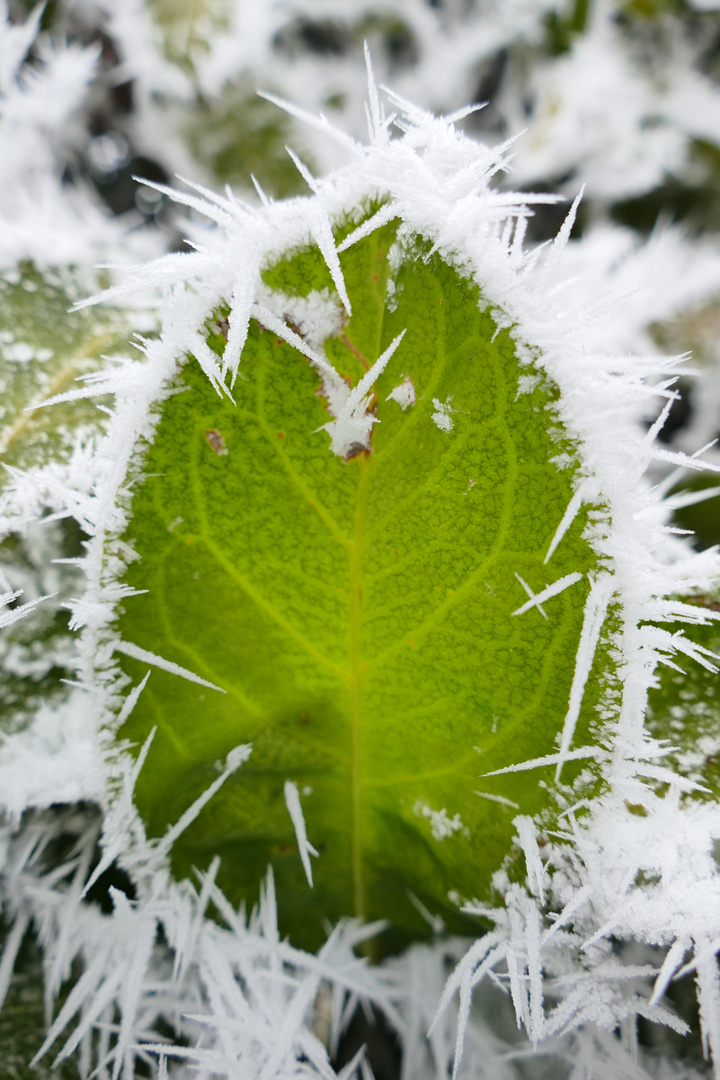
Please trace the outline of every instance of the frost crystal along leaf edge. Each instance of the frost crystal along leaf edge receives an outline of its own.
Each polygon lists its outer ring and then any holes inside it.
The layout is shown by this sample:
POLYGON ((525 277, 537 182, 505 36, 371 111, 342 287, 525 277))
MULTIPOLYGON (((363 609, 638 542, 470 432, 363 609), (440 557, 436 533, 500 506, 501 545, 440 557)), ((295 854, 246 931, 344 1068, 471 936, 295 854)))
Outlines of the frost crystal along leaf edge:
MULTIPOLYGON (((337 271, 327 223, 336 214, 381 190, 411 231, 428 237, 443 256, 479 282, 518 344, 533 342, 533 358, 561 388, 560 416, 582 447, 585 470, 572 509, 604 499, 611 507, 612 529, 599 522, 593 540, 614 573, 598 575, 587 615, 587 650, 612 592, 619 613, 612 641, 623 662, 622 699, 601 754, 606 790, 590 807, 566 806, 567 834, 538 848, 538 823, 518 819, 519 843, 529 867, 526 886, 497 878, 506 906, 489 913, 498 929, 470 948, 447 987, 443 1005, 460 990, 456 1070, 464 1037, 473 1042, 468 1003, 478 981, 504 962, 494 978, 508 984, 516 1011, 534 1044, 583 1024, 607 1028, 634 1014, 673 1023, 666 1010, 627 985, 649 971, 628 968, 608 950, 608 936, 674 947, 656 985, 658 992, 686 958, 697 970, 704 1035, 717 1060, 720 1038, 714 957, 719 889, 711 848, 720 831, 718 810, 681 800, 688 783, 658 762, 665 750, 643 732, 645 700, 655 664, 679 650, 706 662, 700 649, 655 624, 708 620, 710 612, 671 598, 711 588, 719 570, 714 552, 695 556, 666 533, 661 495, 642 479, 654 457, 669 457, 634 425, 637 412, 651 395, 670 395, 676 361, 586 356, 573 343, 584 314, 558 306, 558 271, 569 226, 543 255, 522 249, 522 223, 533 198, 494 193, 487 184, 509 148, 490 150, 465 141, 448 125, 388 94, 405 135, 391 141, 376 89, 370 84, 371 142, 366 149, 339 135, 352 165, 316 185, 314 196, 256 210, 206 193, 179 197, 219 222, 221 229, 203 236, 196 255, 170 257, 134 274, 132 282, 109 293, 118 296, 140 287, 166 285, 162 336, 144 343, 145 360, 120 364, 83 393, 114 392, 117 405, 105 439, 91 458, 95 489, 82 499, 82 522, 91 535, 84 560, 87 594, 72 605, 74 625, 82 628, 78 680, 103 753, 108 786, 103 841, 107 855, 123 859, 138 885, 135 904, 114 893, 115 913, 101 923, 80 906, 88 840, 78 839, 79 860, 63 868, 70 886, 62 905, 78 936, 69 953, 58 923, 49 993, 54 994, 72 953, 87 957, 86 972, 61 1012, 62 1026, 82 1009, 77 1032, 66 1045, 67 1052, 82 1044, 87 1063, 94 1046, 89 1032, 116 1004, 122 1017, 115 1044, 104 1034, 100 1044, 113 1075, 131 1074, 134 1056, 154 1062, 170 1054, 145 1037, 150 973, 157 974, 152 938, 161 920, 178 968, 192 974, 176 1007, 187 1013, 193 993, 213 1018, 194 1021, 217 1034, 217 1047, 177 1052, 224 1076, 251 1050, 264 1075, 302 1075, 309 1061, 318 1075, 327 1074, 327 1055, 305 1022, 323 977, 339 988, 340 1025, 344 995, 376 1000, 402 1032, 406 1022, 394 1011, 383 968, 365 972, 360 984, 341 979, 336 968, 277 942, 272 884, 250 925, 226 906, 208 874, 199 894, 189 885, 169 881, 164 853, 148 842, 131 800, 136 769, 111 738, 112 717, 120 706, 113 663, 112 619, 123 594, 116 581, 130 553, 120 550, 104 560, 105 539, 123 530, 129 502, 127 465, 139 438, 153 438, 153 407, 174 375, 176 357, 190 351, 221 395, 237 370, 267 253, 301 244, 312 233, 337 271), (204 917, 210 896, 224 915, 241 956, 267 956, 257 941, 267 939, 272 959, 258 961, 258 971, 278 971, 278 962, 314 974, 294 985, 293 1028, 268 1040, 266 991, 262 974, 242 1002, 232 961, 223 969, 211 939, 222 932, 204 917), (223 364, 208 348, 199 330, 221 300, 231 297, 233 312, 223 364), (677 867, 678 837, 694 856, 677 867), (236 1010, 232 1039, 227 1034, 228 1009, 236 1010), (548 902, 562 913, 552 922, 545 913, 548 902), (661 380, 653 389, 642 380, 653 376, 661 380), (100 934, 107 946, 93 957, 100 934), (121 964, 112 951, 126 949, 121 964)), ((39 916, 52 905, 57 871, 39 893, 26 851, 14 852, 10 862, 17 909, 39 916)), ((554 763, 579 754, 568 733, 554 763)), ((699 465, 675 454, 678 465, 699 465)), ((328 122, 310 119, 332 135, 328 122)), ((578 680, 588 665, 579 657, 578 680)))

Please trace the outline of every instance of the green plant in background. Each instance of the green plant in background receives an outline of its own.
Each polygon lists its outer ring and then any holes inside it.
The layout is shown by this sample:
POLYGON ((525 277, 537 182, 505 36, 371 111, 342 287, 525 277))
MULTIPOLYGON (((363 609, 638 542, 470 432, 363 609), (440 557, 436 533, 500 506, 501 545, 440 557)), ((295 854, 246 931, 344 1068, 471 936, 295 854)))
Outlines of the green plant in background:
MULTIPOLYGON (((29 261, 0 277, 1 366, 2 412, 0 439, 4 469, 0 481, 0 493, 13 485, 14 479, 28 469, 47 469, 34 497, 16 507, 16 519, 0 545, 3 570, 23 592, 17 603, 52 594, 35 613, 32 625, 21 620, 3 631, 0 685, 5 713, 4 731, 22 731, 42 706, 68 698, 62 679, 72 678, 74 645, 63 606, 82 584, 78 572, 60 562, 81 556, 82 525, 68 518, 61 491, 63 471, 79 446, 101 436, 110 399, 61 405, 53 412, 36 408, 43 400, 76 387, 76 380, 91 377, 111 356, 126 348, 130 328, 125 314, 109 309, 83 313, 69 320, 67 309, 103 280, 86 271, 55 270, 43 272, 29 261)), ((138 327, 144 322, 141 311, 137 312, 138 327)))

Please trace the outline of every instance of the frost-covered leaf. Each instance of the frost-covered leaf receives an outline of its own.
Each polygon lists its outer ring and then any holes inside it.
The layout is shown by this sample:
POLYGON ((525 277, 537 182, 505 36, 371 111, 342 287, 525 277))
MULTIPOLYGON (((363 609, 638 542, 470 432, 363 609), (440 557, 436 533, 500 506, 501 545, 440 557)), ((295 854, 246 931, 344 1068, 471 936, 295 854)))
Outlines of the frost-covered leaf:
MULTIPOLYGON (((672 392, 677 362, 627 356, 623 336, 665 311, 664 300, 615 323, 619 356, 603 357, 578 334, 588 308, 558 288, 556 256, 570 233, 572 215, 554 248, 522 250, 533 195, 503 194, 490 177, 507 164, 505 148, 471 147, 448 127, 390 94, 402 135, 392 138, 371 79, 368 149, 335 132, 352 165, 326 181, 307 176, 314 198, 253 207, 208 192, 178 197, 221 228, 192 227, 197 248, 133 273, 126 288, 166 287, 163 333, 136 362, 115 366, 97 387, 118 394, 108 433, 58 501, 86 529, 85 590, 73 601, 78 687, 63 710, 46 709, 35 739, 13 738, 4 775, 46 772, 54 798, 98 798, 105 808, 100 878, 117 860, 134 888, 98 921, 59 881, 43 892, 10 856, 3 885, 8 910, 32 912, 51 962, 49 999, 74 961, 85 971, 71 1006, 48 1035, 58 1039, 65 1019, 85 1030, 88 1069, 133 1071, 132 1055, 162 1058, 169 1025, 189 1066, 251 1075, 306 1075, 317 1049, 311 1029, 318 960, 277 940, 271 877, 257 916, 238 918, 212 883, 222 853, 221 883, 233 901, 253 899, 268 860, 276 867, 283 932, 313 945, 342 911, 389 916, 397 928, 380 948, 395 948, 428 924, 475 930, 446 901, 486 894, 516 831, 517 849, 495 885, 497 906, 470 905, 496 928, 471 946, 441 996, 447 961, 433 945, 434 979, 405 956, 374 968, 358 964, 373 991, 342 983, 379 1007, 401 1033, 408 1076, 425 1075, 416 1055, 438 1004, 459 993, 459 1039, 447 1012, 434 1025, 435 1074, 448 1076, 464 1036, 469 1070, 500 1076, 482 1041, 473 1043, 470 998, 484 975, 504 984, 533 1042, 584 1023, 571 1067, 637 1076, 634 1013, 682 1028, 657 1002, 684 956, 696 963, 704 1038, 720 1053, 716 963, 720 885, 711 845, 720 832, 714 802, 684 799, 691 786, 642 728, 654 665, 688 646, 658 625, 690 615, 670 598, 712 592, 717 559, 692 553, 663 531, 666 509, 642 477, 656 459, 696 468, 684 441, 668 453, 636 425, 672 392), (328 221, 378 196, 405 227, 469 276, 465 279, 416 241, 397 253, 392 226, 341 256, 353 317, 344 319, 336 290, 345 296, 328 221), (563 818, 553 822, 553 768, 479 776, 535 755, 552 760, 559 744, 602 757, 603 798, 588 801, 571 761, 563 768, 563 818), (147 843, 132 802, 135 775, 124 737, 149 748, 136 796, 152 838, 172 826, 164 844, 147 843), (409 1040, 381 988, 389 970, 406 963, 400 996, 413 1026, 409 1040), (232 391, 238 406, 218 397, 185 354, 193 352, 216 389, 236 368, 252 314, 256 315, 232 391), (326 353, 349 382, 326 377, 327 405, 303 350, 326 353), (260 279, 258 269, 312 235, 319 241, 333 277, 316 251, 304 250, 260 279), (89 759, 100 782, 69 797, 68 773, 89 759), (234 776, 222 767, 228 751, 252 738, 255 753, 234 776), (164 859, 173 838, 176 878, 200 866, 200 893, 166 875, 164 859), (623 664, 596 711, 610 650, 623 664), (594 672, 585 680, 608 602, 611 614, 594 672), (187 832, 188 806, 216 794, 187 832), (591 1047, 593 1022, 608 1032, 603 1050, 591 1047), (67 755, 55 754, 55 735, 68 729, 67 755)), ((577 4, 560 82, 536 82, 542 107, 522 179, 601 172, 596 206, 657 183, 688 132, 667 124, 619 48, 611 10, 577 4)), ((486 33, 458 2, 428 14, 412 76, 437 103, 454 101, 452 86, 510 38, 486 33), (461 30, 453 39, 437 32, 439 18, 461 30)), ((286 49, 272 22, 257 36, 232 19, 207 51, 201 83, 210 96, 272 49, 287 69, 308 24, 294 14, 286 49)), ((164 68, 135 42, 118 52, 139 73, 132 96, 157 101, 164 68)), ((295 67, 287 95, 340 113, 342 95, 295 67)), ((615 258, 607 247, 585 298, 603 305, 615 258)), ((495 119, 517 131, 512 100, 534 109, 526 82, 495 109, 495 119)), ((687 284, 708 276, 698 257, 672 310, 711 294, 687 284)), ((210 3, 176 8, 190 23, 222 9, 210 3)), ((679 264, 654 244, 643 256, 658 271, 679 264)), ((353 81, 351 52, 337 68, 347 89, 353 81)), ((502 10, 515 34, 522 0, 502 10)), ((9 784, 20 810, 30 802, 16 778, 9 784)), ((500 55, 494 83, 514 81, 500 55)), ((587 232, 578 264, 595 263, 587 232)), ((323 117, 312 122, 323 140, 333 132, 323 117)), ((332 974, 334 1019, 343 1011, 332 974)))
MULTIPOLYGON (((397 930, 387 941, 395 947, 425 927, 417 902, 458 929, 464 925, 453 905, 459 897, 485 896, 510 846, 515 815, 547 807, 554 768, 490 777, 481 774, 556 752, 567 711, 591 573, 598 567, 580 513, 545 565, 544 560, 572 495, 578 460, 552 409, 558 393, 546 377, 520 361, 512 334, 499 326, 477 287, 417 240, 397 246, 392 222, 340 255, 353 315, 345 320, 325 262, 316 247, 296 251, 265 274, 269 304, 317 350, 329 324, 335 326, 324 352, 353 386, 402 331, 405 335, 371 392, 371 450, 350 444, 344 457, 331 453, 323 427, 331 421, 316 372, 301 352, 252 321, 232 402, 219 396, 194 363, 185 364, 177 384, 186 389, 167 398, 133 498, 133 519, 125 536, 140 557, 127 571, 126 583, 148 593, 127 600, 118 627, 123 640, 190 671, 227 692, 222 694, 156 669, 119 737, 144 743, 151 726, 158 730, 135 793, 150 835, 160 835, 211 782, 230 748, 251 741, 254 753, 176 843, 172 853, 177 876, 222 855, 219 882, 234 902, 256 900, 258 884, 271 862, 278 887, 281 927, 295 942, 318 944, 326 922, 346 913, 391 919, 397 930), (308 888, 283 790, 288 780, 297 785, 309 841, 320 854, 312 864, 314 890, 308 888), (531 597, 558 581, 561 586, 539 606, 531 597)), ((595 669, 587 686, 574 740, 584 742, 601 684, 595 669)), ((148 664, 122 656, 124 669, 137 683, 148 664)), ((219 354, 224 346, 224 311, 208 340, 219 354)))
POLYGON ((77 557, 82 553, 76 523, 63 522, 41 526, 32 530, 29 536, 11 535, 0 542, 0 564, 3 574, 24 590, 15 602, 15 607, 44 595, 50 597, 31 610, 28 616, 4 628, 0 637, 0 729, 6 733, 23 727, 42 703, 67 693, 60 680, 72 675, 74 641, 68 631, 68 616, 60 604, 79 588, 79 575, 68 567, 52 566, 52 558, 77 557))
POLYGON ((0 642, 0 723, 4 731, 24 726, 41 702, 67 695, 59 679, 72 676, 74 643, 68 631, 68 615, 62 604, 80 588, 78 569, 52 562, 56 559, 76 559, 82 555, 81 533, 74 521, 42 522, 38 520, 56 510, 57 494, 41 482, 33 496, 33 479, 22 480, 15 471, 49 467, 58 489, 63 483, 63 470, 78 445, 100 433, 105 415, 98 407, 103 401, 61 403, 51 408, 36 408, 45 400, 78 388, 76 380, 98 369, 108 356, 128 348, 129 327, 125 314, 119 309, 68 314, 71 304, 85 294, 95 275, 63 269, 41 271, 28 262, 0 275, 0 491, 11 488, 0 505, 0 575, 13 590, 24 590, 16 605, 53 594, 28 617, 3 630, 0 642), (27 492, 27 507, 21 494, 27 492))
MULTIPOLYGON (((28 410, 44 401, 74 388, 75 380, 102 366, 104 355, 127 349, 128 326, 121 314, 111 309, 67 314, 72 303, 86 294, 89 280, 79 281, 70 271, 56 270, 41 272, 28 262, 18 268, 0 274, 0 458, 3 464, 23 468, 67 459, 75 443, 78 428, 97 430, 103 418, 95 403, 61 404, 49 409, 28 410)), ((4 468, 0 477, 0 486, 8 479, 4 468)))
MULTIPOLYGON (((698 664, 684 658, 676 661, 683 670, 679 671, 669 667, 661 667, 658 673, 658 687, 650 692, 648 725, 653 735, 666 739, 674 749, 670 757, 676 771, 702 785, 703 790, 693 793, 693 799, 717 801, 720 796, 720 686, 716 675, 711 675, 698 664)), ((717 624, 685 628, 685 636, 710 653, 709 662, 717 662, 715 658, 720 654, 720 631, 717 624)), ((718 601, 707 596, 699 601, 702 606, 717 611, 718 601)))

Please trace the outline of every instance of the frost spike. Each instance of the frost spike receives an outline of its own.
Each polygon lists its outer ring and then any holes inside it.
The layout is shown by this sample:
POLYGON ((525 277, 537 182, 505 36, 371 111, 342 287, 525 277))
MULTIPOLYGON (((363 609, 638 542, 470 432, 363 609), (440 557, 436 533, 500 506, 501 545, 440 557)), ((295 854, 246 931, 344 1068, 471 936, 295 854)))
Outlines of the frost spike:
POLYGON ((354 139, 331 124, 323 114, 316 116, 269 92, 260 90, 256 92, 260 97, 275 105, 284 111, 314 128, 328 135, 344 148, 356 153, 358 148, 354 139))
POLYGON ((284 787, 284 794, 286 805, 294 827, 298 843, 299 853, 309 886, 313 888, 312 868, 310 863, 309 854, 319 858, 319 853, 308 840, 303 812, 298 789, 296 784, 290 781, 286 781, 284 787))
POLYGON ((22 910, 15 915, 10 932, 5 942, 0 963, 0 1008, 4 1004, 10 985, 17 956, 30 922, 29 914, 22 910))
POLYGON ((678 969, 682 964, 682 960, 690 945, 689 940, 679 939, 673 943, 667 954, 655 981, 648 1004, 653 1007, 663 996, 667 987, 678 969))
POLYGON ((123 641, 116 641, 113 646, 115 651, 120 652, 136 660, 149 664, 198 684, 222 693, 227 693, 226 690, 204 679, 183 667, 156 655, 131 643, 123 641))
POLYGON ((331 421, 326 427, 331 428, 333 437, 333 444, 343 448, 354 441, 353 421, 357 410, 362 404, 366 394, 370 391, 379 376, 383 371, 405 335, 406 330, 402 330, 383 353, 375 362, 349 394, 335 421, 331 421))
POLYGON ((564 721, 558 761, 555 776, 557 783, 571 744, 579 714, 586 683, 589 676, 609 603, 614 591, 613 577, 609 574, 603 573, 595 580, 591 582, 590 591, 586 602, 582 629, 575 660, 575 668, 567 713, 564 721))
POLYGON ((367 39, 364 43, 364 56, 367 74, 368 98, 369 107, 368 120, 368 131, 370 142, 384 145, 388 138, 387 128, 384 122, 383 112, 378 93, 377 85, 374 78, 370 51, 367 39))
POLYGON ((567 588, 583 579, 583 575, 578 572, 573 572, 559 579, 551 585, 545 587, 543 591, 537 594, 533 594, 525 583, 516 575, 526 589, 529 593, 531 597, 529 601, 511 613, 514 616, 521 615, 533 607, 537 607, 541 610, 540 605, 548 600, 559 594, 567 588))
MULTIPOLYGON (((53 593, 29 601, 17 608, 11 609, 5 612, 0 611, 0 628, 3 628, 16 622, 30 614, 38 605, 44 601, 53 598, 58 593, 53 593)), ((0 596, 0 609, 22 594, 23 590, 5 593, 0 596)))
POLYGON ((252 749, 251 745, 240 745, 228 754, 225 767, 220 776, 196 799, 175 824, 171 826, 157 844, 156 850, 159 856, 166 856, 179 836, 183 833, 196 818, 202 809, 227 780, 250 756, 252 749))
POLYGON ((599 747, 587 746, 568 751, 561 757, 560 752, 508 766, 483 774, 484 777, 501 775, 512 772, 527 771, 537 768, 569 761, 582 760, 587 758, 600 760, 607 757, 607 751, 599 747))
POLYGON ((582 504, 592 498, 591 490, 592 486, 589 481, 584 481, 575 492, 564 514, 552 539, 544 560, 546 564, 549 560, 579 512, 582 504))
POLYGON ((334 388, 344 388, 345 384, 337 372, 328 361, 308 346, 300 336, 293 331, 280 319, 264 306, 256 302, 253 306, 252 315, 265 327, 274 332, 312 361, 319 371, 329 377, 334 388))
POLYGON ((518 581, 530 598, 529 602, 511 613, 512 616, 522 614, 530 608, 536 606, 540 614, 547 620, 547 615, 532 589, 516 571, 515 576, 518 581))
POLYGON ((373 215, 367 219, 342 241, 337 247, 337 252, 342 253, 383 225, 386 224, 397 215, 392 203, 388 203, 383 206, 373 215))
POLYGON ((251 180, 261 202, 264 207, 268 207, 272 201, 266 193, 253 173, 250 173, 251 180))
POLYGON ((139 684, 133 688, 127 696, 118 715, 118 728, 130 717, 139 697, 146 685, 152 671, 148 671, 139 684))

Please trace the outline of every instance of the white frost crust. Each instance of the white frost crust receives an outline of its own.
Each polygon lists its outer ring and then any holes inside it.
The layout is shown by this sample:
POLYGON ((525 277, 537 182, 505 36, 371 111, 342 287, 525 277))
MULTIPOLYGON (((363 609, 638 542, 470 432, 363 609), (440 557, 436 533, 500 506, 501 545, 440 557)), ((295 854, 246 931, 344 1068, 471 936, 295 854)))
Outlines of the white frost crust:
POLYGON ((393 388, 387 396, 386 400, 392 400, 398 403, 403 411, 416 403, 416 392, 410 376, 406 376, 403 381, 393 388))
POLYGON ((452 398, 449 398, 447 402, 443 403, 438 398, 433 398, 432 403, 434 410, 431 416, 431 419, 438 429, 447 433, 451 431, 454 426, 454 422, 452 418, 452 398))
MULTIPOLYGON (((351 163, 325 180, 311 179, 312 196, 254 208, 199 188, 173 196, 219 224, 194 254, 174 254, 131 272, 127 283, 108 291, 106 298, 156 286, 164 287, 163 335, 143 344, 144 360, 122 362, 61 399, 111 392, 117 400, 106 438, 86 456, 87 468, 74 484, 68 470, 53 482, 50 469, 18 482, 15 506, 30 507, 45 483, 61 513, 72 513, 91 537, 83 559, 87 592, 71 604, 73 625, 81 630, 77 680, 86 724, 102 749, 104 866, 118 858, 139 885, 135 905, 116 891, 114 915, 106 918, 79 906, 90 841, 67 869, 65 901, 57 907, 57 880, 45 880, 8 832, 5 843, 8 897, 19 918, 45 920, 53 949, 49 996, 53 999, 74 955, 84 960, 85 972, 48 1035, 43 1054, 73 1016, 78 1024, 65 1049, 83 1044, 90 1056, 93 1027, 114 1079, 130 1076, 137 1056, 162 1075, 161 1058, 178 1057, 220 1076, 234 1076, 241 1061, 255 1077, 330 1075, 326 1052, 312 1031, 312 1006, 323 980, 332 985, 334 1032, 340 1032, 346 1000, 362 997, 382 1007, 403 1038, 440 1004, 428 1046, 438 1076, 460 1067, 463 1046, 490 1045, 470 1017, 470 998, 486 977, 509 991, 518 1019, 535 1045, 563 1037, 579 1062, 586 1040, 595 1040, 609 1069, 615 1052, 603 1034, 635 1014, 679 1027, 658 999, 676 968, 696 971, 704 1036, 716 1061, 720 1060, 720 1012, 715 954, 720 940, 720 880, 711 847, 720 834, 720 809, 681 798, 694 785, 661 764, 665 750, 642 729, 654 668, 678 651, 713 668, 702 651, 658 623, 709 620, 714 614, 667 598, 713 587, 719 568, 715 552, 696 555, 667 532, 661 490, 650 488, 644 474, 658 458, 688 469, 703 463, 656 447, 654 430, 643 434, 634 421, 649 399, 670 397, 679 362, 657 357, 610 357, 580 349, 578 332, 586 317, 558 276, 576 205, 554 244, 543 252, 523 248, 524 225, 533 204, 552 198, 496 191, 490 181, 507 164, 510 143, 491 149, 468 141, 452 127, 386 91, 396 114, 386 117, 371 78, 368 146, 335 132, 325 118, 307 120, 336 139, 351 163), (567 833, 538 845, 539 824, 522 817, 515 821, 529 872, 524 886, 495 877, 505 905, 492 910, 465 905, 495 921, 496 929, 470 947, 440 996, 438 952, 433 953, 432 1004, 418 1005, 422 992, 388 991, 394 973, 413 971, 422 949, 373 972, 352 961, 351 947, 372 928, 338 927, 316 958, 278 942, 271 881, 251 922, 231 910, 214 885, 215 863, 197 891, 168 877, 168 842, 150 845, 132 801, 132 787, 149 745, 136 765, 114 738, 120 715, 135 703, 112 656, 119 644, 113 623, 118 602, 130 597, 119 581, 132 554, 116 543, 128 523, 139 441, 152 438, 158 407, 177 372, 177 357, 192 352, 219 395, 231 395, 251 317, 277 330, 333 380, 328 360, 267 307, 260 270, 280 254, 315 237, 343 296, 330 222, 380 193, 386 201, 375 223, 392 213, 401 219, 400 246, 419 234, 481 287, 499 326, 508 328, 526 362, 544 370, 561 390, 557 416, 580 450, 581 476, 546 561, 585 502, 603 505, 590 537, 603 564, 603 591, 582 638, 566 725, 558 746, 540 761, 597 760, 607 788, 592 804, 574 801, 572 788, 558 787, 567 833), (615 696, 605 701, 603 747, 573 748, 573 716, 598 641, 609 643, 621 660, 615 696), (227 346, 221 363, 205 343, 202 326, 223 299, 231 303, 227 346), (147 1043, 156 1016, 182 1014, 178 1024, 196 1040, 190 1049, 147 1043), (629 964, 610 945, 609 937, 670 950, 664 968, 629 964), (162 924, 173 960, 173 972, 156 991, 162 964, 157 957, 157 927, 162 924), (222 930, 204 916, 211 898, 229 926, 222 930), (455 993, 459 995, 456 1047, 447 1035, 455 993), (602 612, 611 610, 620 628, 604 639, 602 612), (117 1010, 121 1023, 113 1046, 106 1031, 117 1010), (392 121, 404 134, 390 140, 392 121)), ((347 452, 349 439, 370 437, 369 394, 382 365, 402 364, 398 338, 356 387, 335 403, 336 417, 326 425, 334 452, 347 452)), ((365 224, 344 246, 368 232, 365 224)), ((434 1073, 419 1066, 412 1078, 434 1073)))
POLYGON ((332 296, 329 289, 313 290, 303 297, 290 297, 270 290, 261 283, 257 291, 258 301, 270 310, 279 318, 288 324, 295 326, 299 334, 313 351, 320 352, 326 340, 341 335, 344 324, 343 309, 337 298, 332 296))
POLYGON ((27 807, 45 808, 55 804, 70 804, 86 801, 102 801, 106 784, 106 776, 95 733, 86 720, 82 694, 75 690, 63 704, 42 704, 27 729, 17 732, 10 738, 3 739, 0 749, 0 787, 3 810, 12 822, 18 823, 27 807))
POLYGON ((442 841, 459 832, 469 838, 469 831, 462 821, 458 812, 450 817, 446 809, 434 810, 426 804, 418 801, 414 807, 414 814, 429 820, 432 837, 436 841, 442 841))

